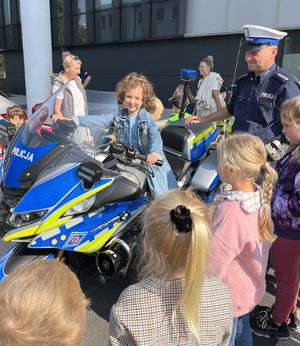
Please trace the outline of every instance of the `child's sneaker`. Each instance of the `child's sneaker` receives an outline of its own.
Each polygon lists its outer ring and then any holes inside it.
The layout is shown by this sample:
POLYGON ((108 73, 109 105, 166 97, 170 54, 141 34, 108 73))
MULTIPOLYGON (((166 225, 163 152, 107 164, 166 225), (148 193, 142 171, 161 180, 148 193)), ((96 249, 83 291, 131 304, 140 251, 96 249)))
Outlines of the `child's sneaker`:
POLYGON ((270 337, 275 337, 279 339, 287 339, 291 336, 286 323, 282 323, 280 326, 276 324, 273 320, 270 315, 270 310, 269 308, 264 310, 263 309, 259 310, 255 316, 250 320, 250 324, 252 332, 255 334, 259 336, 270 337))
POLYGON ((299 326, 296 321, 295 315, 294 313, 290 313, 289 317, 289 321, 287 325, 289 329, 293 331, 297 330, 297 329, 299 326))

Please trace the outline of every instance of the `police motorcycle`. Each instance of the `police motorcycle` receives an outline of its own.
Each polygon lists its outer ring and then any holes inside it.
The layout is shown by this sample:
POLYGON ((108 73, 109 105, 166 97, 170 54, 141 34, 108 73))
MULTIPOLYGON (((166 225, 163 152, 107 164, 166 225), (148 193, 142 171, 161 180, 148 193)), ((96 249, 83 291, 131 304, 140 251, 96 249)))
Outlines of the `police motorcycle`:
MULTIPOLYGON (((41 106, 14 135, 11 125, 7 122, 0 122, 0 134, 5 135, 10 139, 4 158, 0 165, 0 182, 1 196, 0 229, 4 241, 14 244, 0 260, 0 281, 21 265, 40 259, 49 260, 56 258, 61 259, 79 269, 83 259, 88 259, 98 271, 100 279, 104 282, 118 273, 126 274, 130 266, 134 250, 137 245, 140 229, 138 220, 149 199, 145 188, 146 173, 153 174, 145 163, 146 157, 140 154, 133 148, 120 143, 112 143, 94 146, 89 135, 83 136, 74 126, 73 121, 64 120, 52 121, 55 98, 60 89, 41 106)), ((108 135, 104 131, 103 140, 108 135)))
POLYGON ((195 190, 205 201, 209 203, 220 189, 221 181, 217 172, 217 151, 215 150, 218 142, 222 140, 228 131, 227 123, 192 124, 186 125, 185 121, 189 114, 185 113, 185 107, 188 90, 190 82, 196 78, 196 71, 188 69, 183 69, 180 73, 180 78, 184 85, 183 98, 179 115, 171 117, 166 126, 162 128, 161 133, 165 155, 174 173, 179 185, 185 187, 192 185, 195 190))

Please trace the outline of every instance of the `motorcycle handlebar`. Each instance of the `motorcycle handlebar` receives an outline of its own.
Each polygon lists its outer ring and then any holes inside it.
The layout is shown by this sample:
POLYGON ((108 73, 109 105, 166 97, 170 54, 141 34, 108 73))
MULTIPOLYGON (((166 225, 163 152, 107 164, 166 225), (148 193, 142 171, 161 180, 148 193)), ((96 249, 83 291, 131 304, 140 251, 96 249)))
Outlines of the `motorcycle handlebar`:
MULTIPOLYGON (((147 162, 147 156, 145 155, 141 155, 143 154, 136 153, 136 157, 141 160, 147 162)), ((158 160, 153 164, 157 166, 162 166, 163 164, 163 160, 159 160, 161 159, 158 160)))
MULTIPOLYGON (((116 142, 114 143, 110 143, 110 151, 113 155, 114 156, 120 157, 124 157, 124 155, 130 160, 134 159, 138 159, 144 162, 147 162, 147 156, 139 153, 136 149, 127 145, 120 143, 116 142)), ((162 166, 163 162, 163 161, 159 159, 155 164, 155 165, 160 166, 162 166)))

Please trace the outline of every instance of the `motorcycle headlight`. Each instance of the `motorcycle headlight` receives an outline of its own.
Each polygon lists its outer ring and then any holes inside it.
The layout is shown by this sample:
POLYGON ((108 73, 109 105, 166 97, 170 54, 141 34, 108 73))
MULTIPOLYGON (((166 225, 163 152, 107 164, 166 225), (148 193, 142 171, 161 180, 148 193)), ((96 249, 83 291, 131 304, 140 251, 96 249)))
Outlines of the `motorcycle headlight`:
POLYGON ((46 214, 48 210, 42 210, 40 211, 31 212, 25 213, 12 213, 8 219, 8 222, 12 227, 17 228, 21 226, 30 222, 34 222, 39 220, 40 219, 46 214))
POLYGON ((89 210, 95 201, 96 198, 95 195, 94 195, 89 198, 85 200, 74 206, 68 210, 64 213, 64 216, 68 216, 78 214, 83 213, 89 210))

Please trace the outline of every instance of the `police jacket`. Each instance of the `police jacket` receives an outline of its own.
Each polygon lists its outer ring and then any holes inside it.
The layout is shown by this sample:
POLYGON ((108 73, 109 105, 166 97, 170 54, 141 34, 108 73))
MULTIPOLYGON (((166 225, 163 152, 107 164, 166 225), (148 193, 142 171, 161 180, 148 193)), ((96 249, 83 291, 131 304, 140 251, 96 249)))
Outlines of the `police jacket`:
POLYGON ((233 126, 232 131, 241 131, 250 133, 259 136, 265 143, 269 143, 276 138, 280 138, 282 134, 282 128, 279 114, 281 104, 286 100, 300 95, 300 85, 297 79, 292 75, 288 73, 282 68, 274 64, 269 69, 259 76, 255 77, 253 72, 244 75, 239 78, 233 91, 232 97, 228 105, 228 112, 236 118, 233 126))

